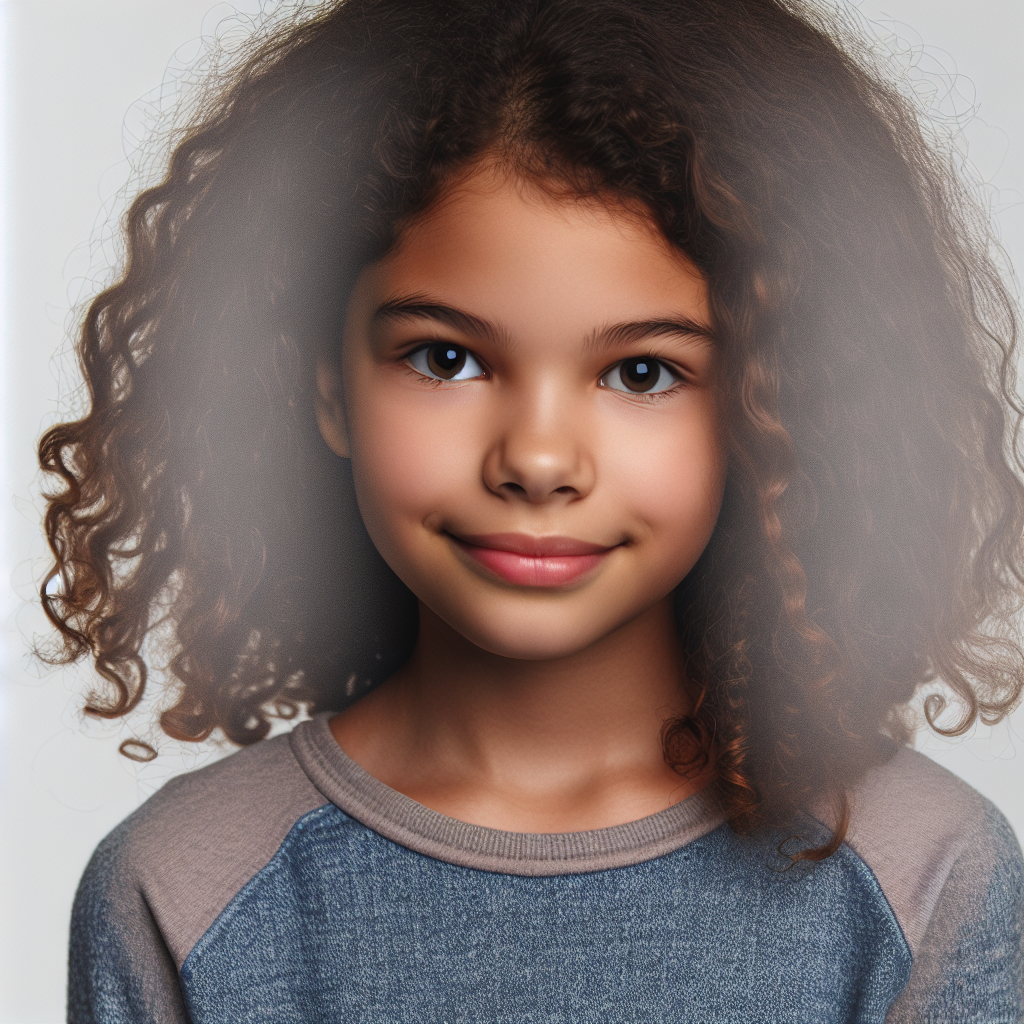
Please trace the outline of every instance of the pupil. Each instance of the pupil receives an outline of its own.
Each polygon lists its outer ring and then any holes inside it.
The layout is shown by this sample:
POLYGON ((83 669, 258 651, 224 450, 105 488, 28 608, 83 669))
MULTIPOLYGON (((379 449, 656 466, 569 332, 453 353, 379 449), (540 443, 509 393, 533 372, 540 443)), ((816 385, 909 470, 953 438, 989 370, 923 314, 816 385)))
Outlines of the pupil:
POLYGON ((637 358, 624 361, 620 371, 620 376, 623 382, 631 391, 638 392, 648 391, 657 382, 659 375, 659 366, 655 361, 647 358, 637 358))
POLYGON ((466 359, 466 351, 458 346, 438 344, 431 346, 428 352, 428 364, 433 373, 444 379, 452 379, 464 367, 466 359))

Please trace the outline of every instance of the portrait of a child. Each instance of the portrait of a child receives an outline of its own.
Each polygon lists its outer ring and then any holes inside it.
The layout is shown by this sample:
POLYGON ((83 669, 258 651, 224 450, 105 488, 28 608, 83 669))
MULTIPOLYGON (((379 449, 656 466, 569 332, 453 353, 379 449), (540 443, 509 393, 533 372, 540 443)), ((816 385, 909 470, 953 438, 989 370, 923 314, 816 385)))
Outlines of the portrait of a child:
MULTIPOLYGON (((810 0, 332 0, 262 21, 180 130, 158 181, 135 196, 122 220, 123 265, 83 308, 74 341, 86 398, 79 415, 52 423, 38 442, 50 560, 38 594, 55 637, 43 658, 95 668, 84 715, 118 722, 165 688, 156 720, 163 735, 186 745, 223 737, 237 752, 169 780, 100 843, 84 871, 71 912, 67 1013, 72 1022, 743 1021, 1009 1022, 1024 1019, 1024 858, 1010 821, 988 798, 913 747, 919 729, 953 737, 1006 720, 1023 694, 1024 481, 1016 371, 1020 303, 978 195, 918 104, 885 73, 848 9, 810 0)), ((121 753, 140 762, 158 755, 150 741, 128 738, 121 753)))

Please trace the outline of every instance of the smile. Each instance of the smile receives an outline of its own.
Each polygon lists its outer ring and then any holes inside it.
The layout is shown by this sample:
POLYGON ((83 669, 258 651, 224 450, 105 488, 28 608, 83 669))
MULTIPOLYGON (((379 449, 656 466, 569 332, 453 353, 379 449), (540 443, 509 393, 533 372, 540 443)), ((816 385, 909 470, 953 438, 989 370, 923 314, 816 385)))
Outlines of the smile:
POLYGON ((455 546, 479 565, 508 583, 519 586, 540 587, 558 587, 576 581, 597 567, 614 547, 593 544, 566 537, 534 537, 524 534, 500 534, 456 536, 448 534, 455 546))

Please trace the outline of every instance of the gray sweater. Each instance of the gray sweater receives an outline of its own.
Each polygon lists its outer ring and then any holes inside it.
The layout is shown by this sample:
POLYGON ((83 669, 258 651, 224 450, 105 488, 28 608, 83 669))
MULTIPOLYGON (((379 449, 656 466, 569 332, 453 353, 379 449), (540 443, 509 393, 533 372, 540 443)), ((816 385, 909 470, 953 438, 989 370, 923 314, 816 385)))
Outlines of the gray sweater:
MULTIPOLYGON (((1024 1020, 1024 862, 1009 824, 987 801, 941 767, 905 747, 865 778, 854 794, 854 818, 848 842, 823 863, 786 867, 775 851, 782 835, 740 839, 724 824, 712 788, 640 821, 594 831, 558 834, 511 833, 467 824, 434 812, 375 780, 342 753, 322 716, 206 768, 171 781, 100 844, 83 878, 72 917, 68 1020, 122 1024, 154 1021, 231 1022, 621 1022, 902 1022, 1016 1024, 1024 1020)), ((826 829, 809 816, 799 824, 805 842, 820 843, 826 829)))

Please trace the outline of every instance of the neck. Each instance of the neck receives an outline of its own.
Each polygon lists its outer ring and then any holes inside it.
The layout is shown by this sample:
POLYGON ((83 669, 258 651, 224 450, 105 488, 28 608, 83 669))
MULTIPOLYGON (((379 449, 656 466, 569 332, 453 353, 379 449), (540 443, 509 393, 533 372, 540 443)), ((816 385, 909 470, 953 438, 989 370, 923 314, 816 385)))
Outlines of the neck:
POLYGON ((421 604, 418 643, 408 663, 395 675, 332 722, 332 730, 345 752, 379 780, 434 809, 472 823, 516 831, 570 831, 604 827, 652 814, 693 793, 705 780, 685 779, 665 765, 659 736, 664 721, 689 710, 671 601, 667 598, 592 646, 568 656, 541 662, 500 657, 473 645, 421 604))

